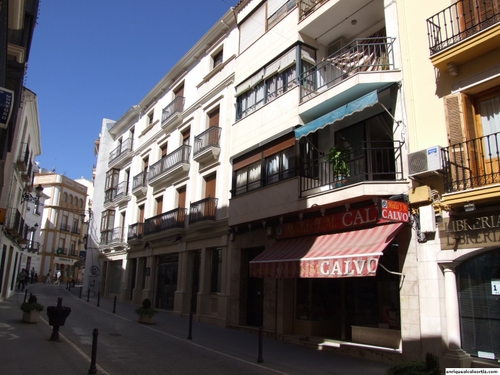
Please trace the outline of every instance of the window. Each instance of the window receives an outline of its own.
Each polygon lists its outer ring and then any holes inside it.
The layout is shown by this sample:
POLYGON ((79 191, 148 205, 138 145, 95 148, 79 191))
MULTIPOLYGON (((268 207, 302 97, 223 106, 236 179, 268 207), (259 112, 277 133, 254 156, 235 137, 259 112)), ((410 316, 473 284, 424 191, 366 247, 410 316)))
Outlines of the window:
POLYGON ((190 143, 190 128, 189 128, 182 132, 182 144, 185 145, 189 145, 190 143))
POLYGON ((259 161, 248 166, 243 168, 236 171, 236 195, 261 187, 261 162, 259 161))
POLYGON ((268 0, 268 29, 269 29, 279 22, 282 19, 294 8, 296 4, 296 0, 268 0))
POLYGON ((106 174, 105 190, 108 190, 117 186, 118 184, 119 170, 117 169, 110 169, 106 174))
POLYGON ((115 210, 107 210, 102 212, 101 223, 101 232, 109 230, 112 230, 114 223, 115 210))
POLYGON ((167 143, 163 144, 165 145, 160 146, 161 154, 161 158, 163 159, 167 154, 167 143))
POLYGON ((295 175, 295 167, 294 148, 292 147, 266 158, 266 184, 268 185, 288 178, 295 175))
POLYGON ((221 293, 221 286, 222 264, 222 249, 218 248, 212 250, 211 274, 211 293, 221 293))
POLYGON ((260 148, 234 160, 233 165, 234 172, 233 177, 233 194, 237 195, 280 181, 296 176, 295 147, 295 139, 292 133, 264 145, 260 148))
POLYGON ((213 60, 213 68, 215 68, 219 65, 222 64, 223 60, 223 49, 221 49, 221 50, 215 53, 212 58, 213 60))
POLYGON ((154 119, 154 112, 152 111, 150 112, 149 112, 147 116, 148 116, 148 125, 152 124, 154 119))
MULTIPOLYGON (((298 47, 294 47, 272 62, 248 79, 237 86, 236 90, 237 100, 236 121, 250 114, 264 105, 278 97, 297 85, 297 69, 296 56, 298 47)), ((302 61, 303 66, 306 62, 302 61)))

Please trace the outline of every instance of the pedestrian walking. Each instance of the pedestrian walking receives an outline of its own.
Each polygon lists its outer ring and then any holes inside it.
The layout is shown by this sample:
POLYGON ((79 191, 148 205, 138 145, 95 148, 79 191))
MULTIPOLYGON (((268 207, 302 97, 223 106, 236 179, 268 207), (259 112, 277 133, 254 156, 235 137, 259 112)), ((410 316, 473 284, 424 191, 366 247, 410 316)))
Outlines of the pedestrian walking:
POLYGON ((31 270, 30 275, 30 283, 33 284, 34 282, 35 271, 34 266, 31 270))
POLYGON ((28 276, 28 274, 24 268, 23 268, 19 274, 18 277, 18 282, 19 280, 18 287, 18 291, 22 285, 22 290, 24 290, 25 287, 26 279, 28 276))
POLYGON ((45 284, 50 284, 51 282, 51 275, 50 271, 49 271, 46 276, 45 284))

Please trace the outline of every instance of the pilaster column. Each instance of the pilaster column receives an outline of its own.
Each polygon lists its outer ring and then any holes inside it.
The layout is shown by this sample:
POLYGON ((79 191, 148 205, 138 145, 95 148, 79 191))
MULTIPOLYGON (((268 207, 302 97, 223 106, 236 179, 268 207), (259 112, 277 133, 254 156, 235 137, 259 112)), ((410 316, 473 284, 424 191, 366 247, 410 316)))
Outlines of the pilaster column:
POLYGON ((461 349, 461 342, 459 310, 458 294, 455 270, 456 264, 451 263, 442 265, 444 274, 445 286, 445 303, 448 339, 447 340, 447 349, 443 357, 445 367, 469 367, 473 359, 461 349))

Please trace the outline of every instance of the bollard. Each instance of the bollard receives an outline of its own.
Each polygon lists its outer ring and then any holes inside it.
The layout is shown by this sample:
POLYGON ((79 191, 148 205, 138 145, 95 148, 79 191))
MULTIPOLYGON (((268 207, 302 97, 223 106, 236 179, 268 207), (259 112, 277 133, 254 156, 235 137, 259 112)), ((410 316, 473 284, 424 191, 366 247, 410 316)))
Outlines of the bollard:
POLYGON ((84 286, 80 287, 79 296, 80 299, 82 297, 82 293, 83 287, 84 286))
POLYGON ((100 305, 100 292, 98 292, 97 301, 97 307, 101 306, 100 305))
POLYGON ((189 321, 189 331, 187 339, 190 340, 192 339, 192 324, 193 316, 193 312, 190 312, 189 321))
POLYGON ((62 306, 62 298, 58 297, 57 306, 47 306, 47 313, 49 320, 49 325, 53 326, 52 334, 49 341, 59 341, 59 327, 64 325, 67 318, 71 312, 71 308, 62 306))
POLYGON ((97 346, 98 336, 98 330, 96 327, 93 331, 92 353, 91 356, 91 364, 88 373, 91 374, 95 374, 97 373, 96 362, 97 346))
POLYGON ((258 357, 257 361, 258 363, 262 363, 263 361, 262 352, 263 334, 263 328, 261 325, 259 328, 259 342, 258 353, 258 357))
POLYGON ((27 298, 28 289, 26 288, 24 297, 24 301, 22 302, 26 302, 27 298))
POLYGON ((90 294, 90 288, 88 289, 87 302, 89 302, 90 294))
POLYGON ((113 311, 111 312, 116 313, 116 302, 117 298, 115 295, 114 298, 113 311))
POLYGON ((66 289, 69 290, 69 281, 67 281, 67 284, 66 289))

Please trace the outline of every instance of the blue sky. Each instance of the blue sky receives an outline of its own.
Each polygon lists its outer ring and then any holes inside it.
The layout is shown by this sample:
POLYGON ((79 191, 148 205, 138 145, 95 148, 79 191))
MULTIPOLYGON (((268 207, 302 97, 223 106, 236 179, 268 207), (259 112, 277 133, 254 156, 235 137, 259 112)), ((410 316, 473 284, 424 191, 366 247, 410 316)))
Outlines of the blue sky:
POLYGON ((175 64, 238 0, 42 0, 30 54, 25 86, 38 95, 39 111, 42 141, 42 155, 37 158, 43 168, 52 169, 73 179, 84 177, 91 179, 93 165, 97 162, 93 150, 94 141, 98 138, 103 118, 117 120, 132 106, 140 102, 155 85, 175 64))

